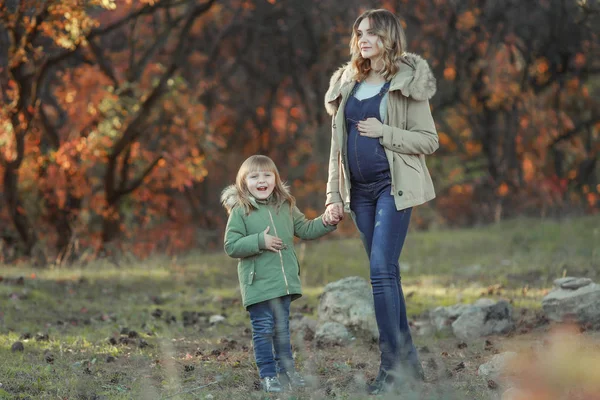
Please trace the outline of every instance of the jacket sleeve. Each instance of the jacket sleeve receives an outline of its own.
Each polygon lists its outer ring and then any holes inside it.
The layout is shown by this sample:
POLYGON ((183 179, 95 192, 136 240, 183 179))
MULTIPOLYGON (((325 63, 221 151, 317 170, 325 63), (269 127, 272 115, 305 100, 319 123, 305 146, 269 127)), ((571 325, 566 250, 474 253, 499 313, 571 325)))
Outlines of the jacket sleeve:
POLYGON ((331 140, 328 173, 328 179, 326 189, 326 205, 333 203, 342 202, 342 198, 339 192, 339 181, 340 177, 339 164, 339 159, 341 151, 340 144, 337 139, 335 124, 335 113, 332 117, 332 136, 331 140))
POLYGON ((293 208, 292 213, 294 228, 294 235, 302 239, 307 240, 315 239, 335 230, 338 227, 324 224, 321 216, 311 220, 307 219, 303 213, 296 207, 293 208))
POLYGON ((429 155, 435 152, 439 146, 439 141, 435 125, 428 102, 427 100, 419 101, 412 99, 408 99, 406 130, 401 128, 383 124, 383 132, 382 145, 391 151, 404 154, 420 154, 429 155))
POLYGON ((229 217, 226 228, 224 242, 224 249, 227 255, 234 258, 243 258, 253 256, 259 254, 265 247, 264 232, 248 235, 247 232, 243 216, 243 209, 239 207, 234 207, 229 217))

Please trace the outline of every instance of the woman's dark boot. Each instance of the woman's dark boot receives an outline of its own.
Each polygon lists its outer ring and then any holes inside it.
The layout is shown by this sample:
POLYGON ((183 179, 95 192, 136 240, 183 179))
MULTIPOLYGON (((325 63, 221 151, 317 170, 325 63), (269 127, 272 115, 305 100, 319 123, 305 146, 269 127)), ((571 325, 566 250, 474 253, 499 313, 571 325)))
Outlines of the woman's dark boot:
POLYGON ((371 395, 376 395, 387 392, 391 390, 394 384, 395 380, 393 375, 383 369, 380 369, 377 376, 372 383, 368 384, 367 388, 367 392, 371 395))

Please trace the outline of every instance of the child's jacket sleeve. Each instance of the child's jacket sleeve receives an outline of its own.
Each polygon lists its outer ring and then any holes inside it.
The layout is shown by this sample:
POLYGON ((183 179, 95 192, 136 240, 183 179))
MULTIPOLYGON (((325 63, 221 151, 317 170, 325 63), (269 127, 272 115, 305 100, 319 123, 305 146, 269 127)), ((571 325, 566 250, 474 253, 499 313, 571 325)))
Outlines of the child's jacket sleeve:
POLYGON ((335 230, 337 226, 324 225, 323 221, 321 216, 311 220, 307 219, 303 213, 295 206, 292 212, 294 227, 294 235, 305 240, 315 239, 335 230))
POLYGON ((243 216, 243 210, 239 207, 234 207, 230 214, 226 228, 224 243, 224 249, 227 255, 234 258, 245 258, 259 254, 265 247, 264 232, 248 234, 243 216))

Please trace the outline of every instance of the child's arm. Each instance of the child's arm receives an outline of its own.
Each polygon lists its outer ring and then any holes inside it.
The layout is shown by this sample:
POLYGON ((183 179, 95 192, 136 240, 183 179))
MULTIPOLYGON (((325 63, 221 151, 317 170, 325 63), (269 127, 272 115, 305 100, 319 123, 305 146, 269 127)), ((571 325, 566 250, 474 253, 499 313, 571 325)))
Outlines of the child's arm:
POLYGON ((243 218, 243 210, 239 207, 235 207, 230 214, 226 228, 224 242, 224 249, 227 255, 234 258, 244 258, 259 254, 261 249, 265 249, 265 232, 247 235, 246 227, 243 218))
POLYGON ((318 238, 336 229, 336 225, 326 225, 322 215, 312 220, 307 219, 303 213, 295 206, 292 212, 294 227, 294 235, 302 239, 310 240, 318 238))

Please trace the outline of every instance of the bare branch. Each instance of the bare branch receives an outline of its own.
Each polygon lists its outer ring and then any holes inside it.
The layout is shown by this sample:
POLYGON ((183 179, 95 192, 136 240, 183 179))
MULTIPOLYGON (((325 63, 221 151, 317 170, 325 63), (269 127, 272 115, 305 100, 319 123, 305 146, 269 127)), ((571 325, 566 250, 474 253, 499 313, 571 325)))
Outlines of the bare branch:
POLYGON ((581 122, 572 129, 561 135, 552 141, 548 147, 552 148, 562 141, 566 140, 578 134, 582 130, 600 122, 600 115, 581 122))
POLYGON ((173 27, 178 26, 180 22, 185 18, 183 16, 174 20, 173 23, 168 25, 168 27, 163 30, 154 43, 144 54, 136 65, 131 67, 130 71, 128 71, 128 81, 134 81, 138 80, 146 66, 154 56, 167 42, 173 28, 173 27))
POLYGON ((52 125, 49 120, 44 107, 40 107, 39 111, 40 113, 40 117, 44 130, 44 132, 49 139, 54 149, 58 149, 60 146, 60 140, 59 135, 55 128, 52 125))
POLYGON ((41 24, 46 18, 49 14, 49 9, 48 4, 45 0, 42 6, 42 11, 38 15, 33 18, 33 25, 31 29, 22 39, 21 48, 26 48, 35 38, 39 32, 39 28, 41 24))
POLYGON ((128 194, 132 192, 138 188, 142 184, 144 179, 150 174, 159 162, 159 161, 163 159, 162 155, 154 160, 141 174, 137 179, 133 180, 129 186, 120 190, 116 190, 115 194, 117 198, 128 194))
POLYGON ((130 164, 131 152, 132 147, 129 145, 123 157, 121 165, 121 176, 117 191, 120 192, 124 191, 126 187, 128 179, 129 169, 130 164))
POLYGON ((163 0, 153 5, 147 5, 138 10, 111 24, 104 27, 92 30, 88 36, 88 40, 97 36, 102 36, 115 30, 121 27, 140 16, 152 14, 155 10, 166 8, 175 8, 187 3, 193 3, 195 0, 184 0, 177 2, 172 2, 167 0, 163 0))
POLYGON ((113 83, 115 89, 119 87, 119 82, 112 67, 109 63, 104 56, 102 49, 98 46, 96 44, 94 40, 89 40, 90 48, 96 59, 100 68, 105 74, 113 83))
MULTIPOLYGON (((115 171, 117 158, 129 144, 137 138, 141 133, 140 127, 142 123, 147 117, 162 95, 166 87, 168 82, 182 63, 184 57, 190 30, 197 17, 210 9, 215 0, 210 0, 205 3, 194 7, 188 15, 186 22, 180 33, 178 42, 175 49, 173 59, 170 65, 163 74, 159 82, 142 104, 138 113, 129 123, 123 134, 114 145, 108 159, 105 183, 104 181, 107 198, 120 197, 123 193, 117 194, 114 189, 115 171)), ((125 192, 129 192, 126 188, 125 192)))

